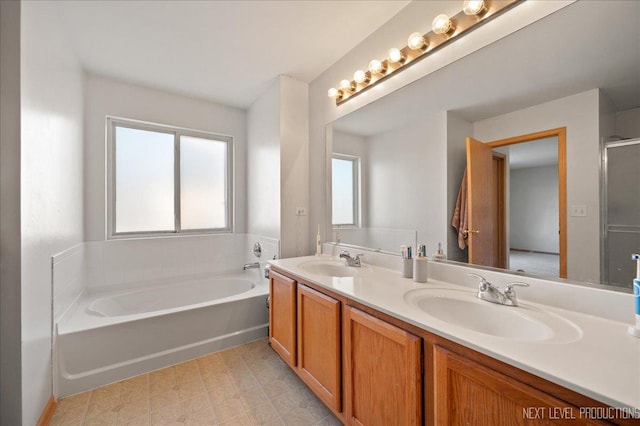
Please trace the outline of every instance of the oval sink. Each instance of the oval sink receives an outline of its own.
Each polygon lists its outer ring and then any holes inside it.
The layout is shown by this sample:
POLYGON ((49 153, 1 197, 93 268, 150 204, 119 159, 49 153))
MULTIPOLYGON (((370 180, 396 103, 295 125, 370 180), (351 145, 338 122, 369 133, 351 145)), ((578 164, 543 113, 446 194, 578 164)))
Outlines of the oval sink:
POLYGON ((316 260, 302 263, 298 265, 300 269, 312 274, 333 277, 354 277, 360 274, 363 268, 364 267, 351 267, 347 266, 342 262, 327 260, 322 260, 314 261, 316 260))
POLYGON ((405 294, 405 301, 411 306, 432 317, 450 324, 487 335, 513 340, 528 341, 568 342, 576 340, 581 337, 581 331, 575 324, 555 314, 536 309, 527 305, 512 307, 490 303, 476 298, 474 292, 468 291, 437 288, 413 290, 405 294))

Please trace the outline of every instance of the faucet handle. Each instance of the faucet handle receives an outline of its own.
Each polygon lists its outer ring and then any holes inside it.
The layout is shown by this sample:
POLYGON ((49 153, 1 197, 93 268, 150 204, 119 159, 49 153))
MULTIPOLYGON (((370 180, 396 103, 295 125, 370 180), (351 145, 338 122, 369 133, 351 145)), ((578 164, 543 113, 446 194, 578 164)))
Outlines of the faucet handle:
POLYGON ((480 279, 479 289, 482 291, 486 291, 487 287, 491 286, 491 284, 482 276, 478 274, 472 273, 468 273, 468 276, 476 277, 476 278, 480 279))
POLYGON ((505 300, 505 304, 512 306, 518 306, 519 304, 516 295, 515 290, 512 288, 516 286, 527 287, 531 286, 527 283, 521 282, 510 282, 506 287, 504 291, 505 300))
POLYGON ((505 289, 505 293, 512 292, 514 286, 528 287, 531 286, 527 283, 521 282, 512 282, 508 284, 505 289))

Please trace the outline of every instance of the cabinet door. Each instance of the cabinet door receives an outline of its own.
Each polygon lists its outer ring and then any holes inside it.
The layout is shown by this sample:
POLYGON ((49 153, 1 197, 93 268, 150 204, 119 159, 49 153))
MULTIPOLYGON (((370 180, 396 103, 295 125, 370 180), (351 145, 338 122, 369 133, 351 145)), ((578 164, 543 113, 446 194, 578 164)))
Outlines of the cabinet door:
POLYGON ((345 410, 347 423, 357 425, 420 425, 422 420, 421 340, 415 335, 351 307, 345 307, 344 337, 345 355, 345 410))
POLYGON ((433 345, 434 376, 434 424, 439 425, 493 425, 497 426, 536 425, 581 425, 594 424, 580 417, 579 409, 529 386, 436 345, 433 345))
POLYGON ((341 410, 341 349, 340 338, 341 334, 340 319, 340 302, 332 298, 303 285, 298 285, 297 301, 298 305, 298 371, 300 376, 315 393, 322 400, 338 414, 341 410))
POLYGON ((270 318, 269 339, 272 347, 290 366, 295 367, 296 363, 296 281, 272 270, 270 273, 270 307, 269 314, 270 318))

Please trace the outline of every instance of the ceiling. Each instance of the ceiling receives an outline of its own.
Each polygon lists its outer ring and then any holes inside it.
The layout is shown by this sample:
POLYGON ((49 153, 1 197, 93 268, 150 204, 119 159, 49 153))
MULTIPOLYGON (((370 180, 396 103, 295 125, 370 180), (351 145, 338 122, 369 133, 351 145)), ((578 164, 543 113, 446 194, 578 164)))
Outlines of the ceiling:
POLYGON ((142 85, 205 99, 246 109, 269 85, 277 75, 285 75, 309 83, 408 4, 409 0, 301 1, 184 1, 156 0, 134 1, 65 1, 58 2, 60 16, 80 62, 86 70, 101 75, 142 85))
MULTIPOLYGON (((421 116, 449 110, 469 122, 474 122, 600 87, 619 111, 640 106, 640 1, 579 1, 560 10, 413 83, 336 121, 333 128, 365 137, 392 130, 421 116), (603 25, 604 15, 612 25, 603 25)), ((501 18, 508 19, 508 13, 501 18)))

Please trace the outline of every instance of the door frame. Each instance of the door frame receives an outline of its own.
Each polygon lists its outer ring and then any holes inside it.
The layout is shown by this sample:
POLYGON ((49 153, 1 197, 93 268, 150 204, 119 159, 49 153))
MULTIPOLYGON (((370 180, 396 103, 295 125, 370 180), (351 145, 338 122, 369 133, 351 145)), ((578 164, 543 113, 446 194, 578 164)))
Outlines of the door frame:
POLYGON ((493 148, 533 141, 555 136, 557 137, 558 151, 558 189, 559 203, 558 207, 559 235, 559 249, 560 253, 559 264, 559 278, 567 278, 567 204, 566 197, 567 189, 566 166, 566 127, 551 129, 489 142, 486 143, 493 148))
POLYGON ((498 267, 502 269, 508 269, 507 254, 507 241, 506 218, 506 177, 508 166, 505 155, 495 151, 494 150, 493 155, 495 177, 497 185, 497 228, 498 240, 497 244, 498 256, 498 267))

